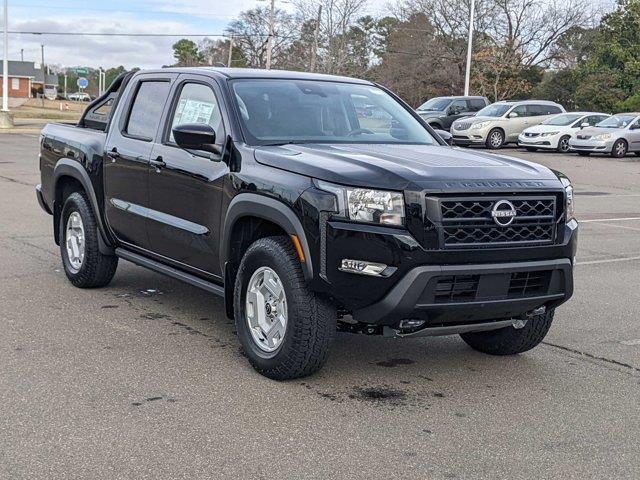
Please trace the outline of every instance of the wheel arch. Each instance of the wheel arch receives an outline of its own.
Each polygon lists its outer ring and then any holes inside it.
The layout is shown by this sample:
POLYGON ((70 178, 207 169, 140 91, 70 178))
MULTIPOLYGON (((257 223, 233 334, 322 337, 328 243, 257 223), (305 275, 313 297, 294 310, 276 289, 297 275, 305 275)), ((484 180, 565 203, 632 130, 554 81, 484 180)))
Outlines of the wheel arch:
POLYGON ((87 195, 97 222, 100 244, 100 251, 105 254, 113 254, 112 246, 105 229, 103 220, 97 197, 90 178, 84 167, 76 161, 66 158, 62 158, 56 164, 54 168, 53 178, 54 192, 54 206, 53 210, 54 222, 54 237, 57 244, 59 244, 59 222, 63 205, 64 195, 78 191, 82 191, 87 195))

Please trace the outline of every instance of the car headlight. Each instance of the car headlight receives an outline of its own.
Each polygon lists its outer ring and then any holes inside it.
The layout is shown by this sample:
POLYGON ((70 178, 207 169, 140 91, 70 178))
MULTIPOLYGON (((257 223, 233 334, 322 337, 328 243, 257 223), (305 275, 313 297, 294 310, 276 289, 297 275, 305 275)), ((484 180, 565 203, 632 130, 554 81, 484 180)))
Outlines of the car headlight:
POLYGON ((566 220, 567 222, 575 218, 574 205, 574 194, 572 185, 569 179, 563 177, 561 180, 565 188, 565 204, 566 220))
POLYGON ((404 203, 403 194, 400 192, 341 186, 318 180, 318 188, 335 194, 337 199, 338 215, 353 221, 399 226, 404 224, 404 203))
POLYGON ((596 135, 592 138, 595 140, 607 140, 611 138, 613 136, 609 133, 603 133, 596 135))
POLYGON ((470 129, 480 129, 484 128, 488 126, 490 122, 479 122, 471 125, 470 129))
POLYGON ((557 135, 561 132, 555 131, 553 132, 545 132, 540 135, 543 137, 548 137, 557 135))

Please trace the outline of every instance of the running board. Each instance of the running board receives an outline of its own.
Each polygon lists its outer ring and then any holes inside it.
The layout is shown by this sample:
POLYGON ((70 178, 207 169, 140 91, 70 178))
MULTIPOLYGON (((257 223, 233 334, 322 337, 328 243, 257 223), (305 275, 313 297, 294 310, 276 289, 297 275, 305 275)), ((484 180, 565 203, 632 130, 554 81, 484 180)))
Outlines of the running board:
POLYGON ((420 337, 439 336, 458 334, 471 332, 488 331, 495 330, 507 327, 512 326, 519 320, 515 319, 509 319, 500 321, 471 324, 458 325, 435 327, 428 327, 409 333, 402 333, 401 331, 385 326, 383 330, 383 335, 391 337, 414 338, 420 337))
POLYGON ((202 279, 193 275, 155 261, 143 256, 121 248, 116 248, 115 251, 116 256, 123 259, 131 262, 137 265, 171 277, 220 296, 224 296, 224 287, 202 279))

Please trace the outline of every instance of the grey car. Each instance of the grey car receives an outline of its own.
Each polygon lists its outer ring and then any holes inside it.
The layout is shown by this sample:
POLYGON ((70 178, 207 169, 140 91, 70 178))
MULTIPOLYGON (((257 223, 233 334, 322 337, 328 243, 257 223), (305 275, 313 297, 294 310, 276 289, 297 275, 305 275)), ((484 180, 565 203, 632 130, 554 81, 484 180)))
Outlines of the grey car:
POLYGON ((416 109, 416 112, 429 124, 435 129, 449 131, 453 122, 457 119, 474 115, 491 103, 486 97, 476 96, 449 96, 447 97, 436 97, 429 100, 416 109))
POLYGON ((574 135, 569 142, 570 150, 584 156, 594 153, 600 153, 609 154, 616 158, 621 158, 632 152, 640 157, 640 112, 617 114, 599 123, 594 127, 585 128, 574 135))

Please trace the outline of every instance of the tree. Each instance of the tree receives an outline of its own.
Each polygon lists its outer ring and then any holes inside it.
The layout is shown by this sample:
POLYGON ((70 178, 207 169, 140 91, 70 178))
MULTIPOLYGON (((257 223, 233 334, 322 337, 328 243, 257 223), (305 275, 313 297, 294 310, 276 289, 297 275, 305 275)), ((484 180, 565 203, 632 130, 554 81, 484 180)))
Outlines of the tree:
POLYGON ((196 43, 187 39, 181 39, 172 46, 174 52, 173 55, 176 60, 175 66, 196 66, 202 64, 204 60, 203 56, 199 51, 196 43))
POLYGON ((230 40, 212 40, 208 38, 204 38, 198 47, 200 52, 204 59, 205 63, 212 65, 217 65, 222 64, 231 67, 247 67, 247 62, 243 52, 239 45, 234 44, 232 51, 231 65, 228 65, 229 59, 230 40))

